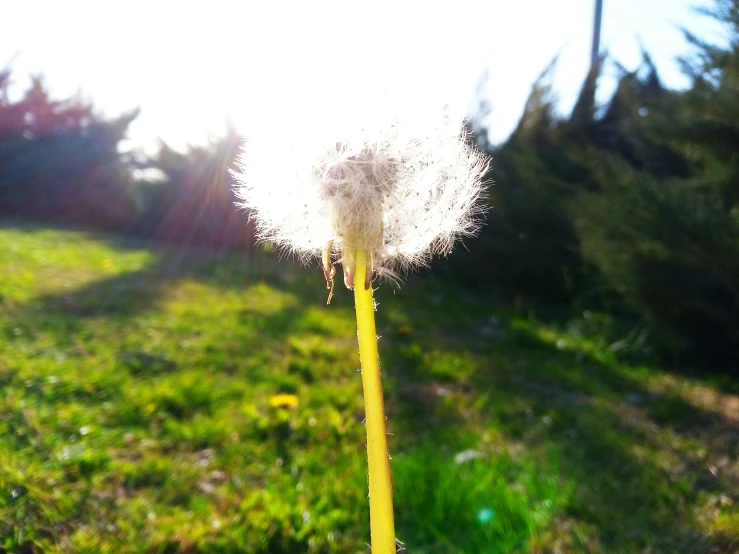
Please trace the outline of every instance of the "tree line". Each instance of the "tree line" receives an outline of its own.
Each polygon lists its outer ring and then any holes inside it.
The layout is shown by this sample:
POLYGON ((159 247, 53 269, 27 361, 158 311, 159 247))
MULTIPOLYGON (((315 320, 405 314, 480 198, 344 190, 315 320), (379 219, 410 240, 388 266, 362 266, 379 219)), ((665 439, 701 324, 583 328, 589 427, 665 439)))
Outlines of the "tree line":
MULTIPOLYGON (((595 93, 602 62, 587 76, 573 111, 565 116, 557 114, 549 81, 554 66, 547 69, 533 88, 517 128, 503 145, 489 145, 484 128, 473 128, 478 144, 493 157, 488 196, 492 208, 479 237, 466 243, 467 250, 447 265, 446 277, 474 286, 492 287, 531 306, 564 308, 565 312, 592 310, 629 323, 625 346, 645 346, 695 363, 736 372, 739 359, 739 0, 718 0, 709 15, 720 20, 728 32, 728 43, 720 47, 686 34, 697 54, 680 61, 691 86, 679 91, 667 89, 646 52, 642 66, 633 72, 622 68, 615 92, 605 105, 596 104, 595 93)), ((20 100, 9 98, 10 70, 0 73, 0 214, 77 224, 191 245, 248 250, 255 242, 245 217, 234 208, 230 174, 242 142, 234 128, 209 144, 178 152, 163 142, 154 156, 120 154, 119 147, 137 111, 106 119, 79 96, 60 101, 52 99, 41 78, 35 78, 20 100), (157 178, 134 178, 144 170, 156 170, 157 178)))
POLYGON ((477 130, 481 142, 494 158, 490 191, 491 212, 478 240, 468 242, 467 275, 534 303, 598 309, 643 326, 631 341, 643 340, 688 362, 739 373, 739 154, 739 0, 721 0, 703 14, 720 19, 728 33, 728 44, 719 47, 686 33, 697 54, 679 61, 691 84, 683 91, 665 89, 647 52, 636 72, 622 69, 616 91, 604 107, 595 103, 596 85, 602 63, 588 75, 573 111, 563 118, 555 113, 546 70, 532 91, 514 134, 498 149, 486 145, 484 130, 477 130))
POLYGON ((130 125, 138 115, 138 109, 114 118, 105 118, 78 95, 61 101, 52 98, 41 77, 32 77, 31 84, 19 100, 11 101, 9 92, 12 75, 10 69, 0 72, 0 214, 32 218, 52 222, 80 225, 195 246, 249 249, 253 244, 253 236, 244 216, 235 210, 229 170, 233 168, 243 140, 233 128, 207 145, 191 147, 180 153, 162 141, 154 156, 134 152, 121 153, 120 147, 130 125))

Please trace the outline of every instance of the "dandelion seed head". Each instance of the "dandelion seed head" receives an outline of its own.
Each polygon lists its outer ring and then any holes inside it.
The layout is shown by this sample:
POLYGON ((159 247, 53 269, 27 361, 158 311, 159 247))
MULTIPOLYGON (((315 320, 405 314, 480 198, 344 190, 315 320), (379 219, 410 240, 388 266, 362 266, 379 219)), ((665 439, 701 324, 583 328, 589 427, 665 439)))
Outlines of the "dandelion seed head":
POLYGON ((357 250, 365 250, 375 272, 391 278, 406 270, 427 264, 434 254, 448 254, 457 238, 476 233, 481 211, 482 177, 487 167, 487 158, 470 146, 463 120, 451 118, 443 108, 374 119, 362 122, 354 120, 340 129, 317 126, 310 140, 295 141, 292 148, 282 149, 272 141, 247 139, 240 162, 236 191, 241 206, 247 210, 256 223, 258 238, 286 248, 305 262, 322 255, 322 249, 331 248, 330 255, 342 262, 346 270, 357 250))

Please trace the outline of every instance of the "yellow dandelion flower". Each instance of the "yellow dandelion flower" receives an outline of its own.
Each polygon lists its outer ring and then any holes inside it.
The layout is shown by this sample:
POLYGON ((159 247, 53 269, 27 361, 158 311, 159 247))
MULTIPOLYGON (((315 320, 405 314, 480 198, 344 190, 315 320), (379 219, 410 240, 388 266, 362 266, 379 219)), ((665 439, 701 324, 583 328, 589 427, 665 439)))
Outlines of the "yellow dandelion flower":
POLYGON ((296 407, 299 403, 299 399, 296 395, 292 394, 278 394, 271 397, 269 401, 270 405, 274 408, 292 408, 296 407))

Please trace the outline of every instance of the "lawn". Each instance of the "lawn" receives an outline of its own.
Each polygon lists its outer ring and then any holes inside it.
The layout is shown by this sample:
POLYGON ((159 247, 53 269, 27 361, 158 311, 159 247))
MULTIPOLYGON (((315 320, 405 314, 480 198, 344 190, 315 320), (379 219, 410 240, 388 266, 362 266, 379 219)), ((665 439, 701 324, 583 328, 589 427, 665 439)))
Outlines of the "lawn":
MULTIPOLYGON (((330 307, 319 267, 302 269, 269 253, 222 255, 81 232, 5 222, 0 234, 0 552, 125 552, 368 553, 369 531, 362 399, 351 293, 339 288, 330 307)), ((377 320, 389 425, 398 538, 410 554, 534 552, 725 553, 739 552, 739 397, 731 383, 662 372, 652 367, 620 363, 593 314, 560 328, 516 315, 499 301, 428 279, 411 278, 400 290, 382 284, 377 292, 377 320)))

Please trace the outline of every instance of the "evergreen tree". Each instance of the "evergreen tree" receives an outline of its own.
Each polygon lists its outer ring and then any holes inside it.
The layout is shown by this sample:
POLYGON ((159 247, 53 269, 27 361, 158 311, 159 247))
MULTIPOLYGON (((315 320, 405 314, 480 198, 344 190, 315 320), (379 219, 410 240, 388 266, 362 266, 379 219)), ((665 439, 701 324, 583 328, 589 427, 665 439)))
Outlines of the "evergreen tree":
POLYGON ((595 263, 611 287, 653 325, 659 339, 677 351, 689 353, 695 358, 732 366, 739 351, 739 149, 739 0, 723 0, 713 14, 727 24, 730 31, 729 46, 721 48, 690 39, 701 51, 695 60, 683 63, 693 76, 693 86, 685 92, 662 94, 630 104, 642 117, 618 117, 629 122, 628 142, 618 152, 598 157, 592 168, 598 184, 597 193, 580 195, 574 211, 584 256, 595 263))
POLYGON ((567 205, 574 193, 587 184, 587 176, 565 147, 568 139, 567 120, 555 115, 549 78, 556 62, 552 62, 537 81, 527 101, 519 124, 507 142, 500 147, 488 151, 493 160, 488 193, 491 210, 479 237, 469 244, 470 253, 455 258, 456 275, 464 274, 469 282, 484 286, 495 285, 507 293, 546 303, 570 302, 585 289, 583 265, 580 258, 577 238, 567 205))
POLYGON ((118 144, 124 137, 129 124, 138 115, 135 111, 110 121, 97 115, 90 104, 77 97, 61 101, 51 99, 41 78, 36 76, 20 101, 12 103, 9 98, 10 72, 0 74, 0 213, 78 223, 109 228, 122 228, 136 216, 135 205, 131 196, 131 182, 128 170, 118 151, 118 144))
POLYGON ((506 293, 524 296, 539 303, 615 310, 622 317, 644 320, 651 327, 653 343, 701 360, 732 365, 739 352, 739 68, 739 0, 720 0, 711 14, 727 25, 730 39, 726 47, 707 44, 688 34, 699 54, 681 62, 693 81, 688 91, 676 92, 664 88, 649 56, 644 52, 644 63, 635 71, 622 70, 613 98, 602 108, 595 104, 598 76, 605 59, 588 75, 571 115, 558 118, 553 109, 546 71, 534 87, 516 131, 503 146, 489 150, 494 160, 489 198, 493 208, 479 240, 470 243, 470 254, 456 263, 455 274, 481 284, 502 287, 506 293))

